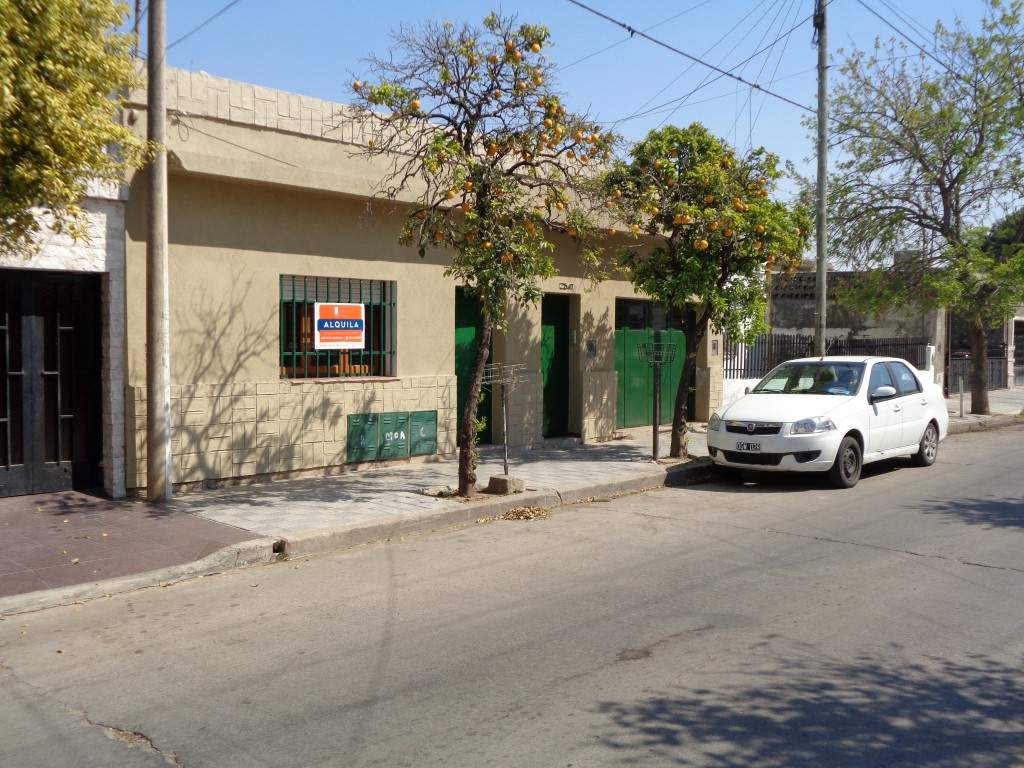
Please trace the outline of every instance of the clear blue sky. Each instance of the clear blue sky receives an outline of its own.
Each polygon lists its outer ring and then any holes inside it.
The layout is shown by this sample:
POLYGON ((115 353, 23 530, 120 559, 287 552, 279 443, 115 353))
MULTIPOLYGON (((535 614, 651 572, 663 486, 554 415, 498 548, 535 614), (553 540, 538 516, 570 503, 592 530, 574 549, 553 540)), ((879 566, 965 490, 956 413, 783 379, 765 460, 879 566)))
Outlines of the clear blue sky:
MULTIPOLYGON (((353 2, 346 0, 243 0, 168 52, 169 64, 337 101, 345 100, 350 73, 363 71, 362 58, 369 52, 388 51, 390 30, 401 24, 433 19, 477 22, 498 4, 479 0, 444 0, 353 2)), ((559 87, 576 110, 588 109, 599 120, 613 121, 679 97, 698 85, 708 70, 685 59, 639 38, 629 39, 624 31, 563 0, 505 0, 499 8, 526 21, 548 24, 555 43, 545 51, 561 66, 622 40, 626 42, 559 72, 559 87)), ((649 34, 727 69, 764 46, 812 12, 813 0, 631 0, 586 0, 589 4, 642 30, 690 7, 701 6, 655 29, 649 34)), ((683 125, 698 120, 743 149, 751 139, 812 172, 805 160, 812 154, 812 144, 800 122, 801 110, 760 94, 748 101, 748 89, 724 78, 702 89, 668 119, 683 125)), ((813 106, 816 87, 811 22, 737 72, 746 78, 767 85, 796 101, 813 106)), ((832 0, 828 10, 830 49, 871 46, 876 37, 894 34, 855 0, 832 0)), ((948 22, 958 15, 974 25, 983 13, 981 0, 888 0, 889 5, 930 30, 937 18, 948 22)), ((168 0, 168 41, 175 41, 223 6, 228 0, 168 0)), ((627 139, 639 138, 668 115, 663 111, 617 125, 627 139)), ((881 0, 865 1, 904 28, 881 0)))

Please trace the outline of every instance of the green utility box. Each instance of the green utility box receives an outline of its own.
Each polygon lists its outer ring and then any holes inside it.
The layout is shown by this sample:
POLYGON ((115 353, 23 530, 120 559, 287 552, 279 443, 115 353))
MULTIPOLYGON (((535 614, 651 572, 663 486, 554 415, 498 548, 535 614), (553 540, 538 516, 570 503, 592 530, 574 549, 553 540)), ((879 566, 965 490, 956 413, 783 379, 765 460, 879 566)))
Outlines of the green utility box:
POLYGON ((380 422, 380 431, 378 459, 383 460, 405 457, 409 456, 409 434, 410 414, 406 412, 389 412, 381 415, 380 422))
POLYGON ((378 459, 379 450, 380 414, 369 413, 353 414, 348 416, 347 454, 347 462, 352 463, 374 461, 378 459))
POLYGON ((432 455, 437 452, 437 411, 418 411, 411 413, 410 424, 410 456, 432 455))

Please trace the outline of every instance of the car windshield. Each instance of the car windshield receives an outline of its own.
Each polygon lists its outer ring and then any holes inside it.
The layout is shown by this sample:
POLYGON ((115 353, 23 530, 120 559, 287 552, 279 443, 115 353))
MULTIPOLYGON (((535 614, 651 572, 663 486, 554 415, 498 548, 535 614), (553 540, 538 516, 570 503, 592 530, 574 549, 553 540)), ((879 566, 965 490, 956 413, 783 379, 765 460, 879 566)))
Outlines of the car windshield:
POLYGON ((810 394, 850 396, 857 392, 865 367, 863 363, 851 363, 820 361, 812 362, 791 362, 782 364, 769 373, 751 392, 761 394, 810 394))

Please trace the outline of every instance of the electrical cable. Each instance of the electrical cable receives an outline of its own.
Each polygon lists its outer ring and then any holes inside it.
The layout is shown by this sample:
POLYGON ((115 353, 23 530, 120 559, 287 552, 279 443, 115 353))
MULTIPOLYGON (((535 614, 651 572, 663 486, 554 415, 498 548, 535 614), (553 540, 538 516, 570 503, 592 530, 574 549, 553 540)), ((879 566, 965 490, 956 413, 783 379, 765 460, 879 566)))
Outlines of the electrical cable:
POLYGON ((165 47, 165 51, 169 50, 179 44, 199 31, 243 0, 231 0, 219 10, 207 18, 192 29, 169 44, 165 47))
POLYGON ((722 76, 728 77, 746 86, 757 90, 805 111, 814 113, 814 109, 764 87, 760 84, 749 81, 728 71, 643 32, 620 20, 614 18, 587 5, 579 0, 567 0, 571 3, 624 29, 632 35, 638 35, 657 45, 702 65, 718 73, 722 76))
MULTIPOLYGON (((745 14, 728 30, 700 54, 704 57, 720 44, 728 37, 762 5, 767 0, 761 0, 745 14)), ((673 78, 642 104, 634 110, 633 114, 640 112, 659 96, 667 90, 693 68, 695 64, 691 62, 685 67, 673 78)), ((744 35, 726 55, 726 57, 734 51, 746 36, 744 35)), ((772 6, 769 6, 758 20, 762 20, 776 3, 773 2, 772 6)))
MULTIPOLYGON (((604 53, 632 39, 632 36, 617 41, 609 45, 575 60, 567 64, 557 68, 554 72, 559 73, 582 62, 604 53)), ((702 0, 702 1, 656 23, 644 29, 646 33, 672 21, 713 1, 714 0, 702 0)))

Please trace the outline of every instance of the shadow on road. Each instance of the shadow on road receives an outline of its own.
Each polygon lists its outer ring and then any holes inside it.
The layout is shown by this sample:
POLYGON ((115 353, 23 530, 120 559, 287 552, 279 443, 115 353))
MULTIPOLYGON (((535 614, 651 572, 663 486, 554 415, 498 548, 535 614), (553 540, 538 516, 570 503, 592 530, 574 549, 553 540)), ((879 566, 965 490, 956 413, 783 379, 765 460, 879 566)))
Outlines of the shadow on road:
MULTIPOLYGON (((829 483, 826 472, 770 472, 751 470, 738 471, 732 478, 720 469, 721 480, 700 486, 702 491, 734 493, 795 493, 812 491, 837 490, 829 483)), ((884 476, 898 471, 905 472, 912 472, 916 469, 906 459, 893 459, 873 463, 864 467, 862 471, 861 482, 869 482, 872 478, 884 476)))
POLYGON ((1013 498, 972 498, 924 500, 920 506, 925 513, 943 516, 949 522, 959 522, 990 527, 998 527, 1024 529, 1024 495, 1013 498))
POLYGON ((783 768, 839 768, 846 766, 1004 766, 1020 764, 1024 749, 1021 715, 1024 710, 1024 677, 1021 670, 976 654, 961 662, 928 658, 922 663, 886 662, 876 657, 859 656, 851 663, 783 659, 778 671, 755 674, 752 681, 711 690, 695 687, 667 692, 632 702, 601 702, 596 710, 608 720, 598 738, 624 765, 665 764, 685 766, 783 768))

